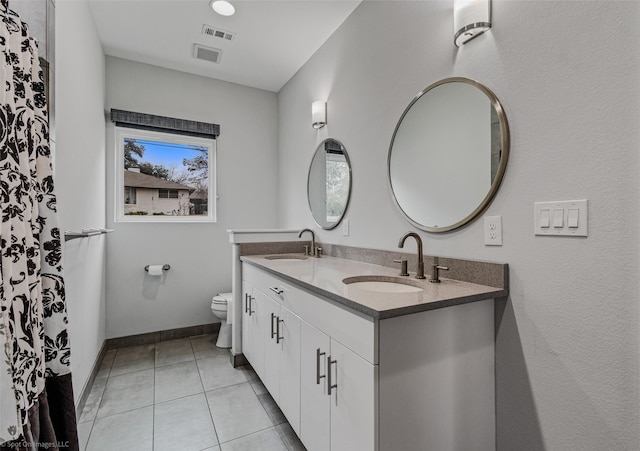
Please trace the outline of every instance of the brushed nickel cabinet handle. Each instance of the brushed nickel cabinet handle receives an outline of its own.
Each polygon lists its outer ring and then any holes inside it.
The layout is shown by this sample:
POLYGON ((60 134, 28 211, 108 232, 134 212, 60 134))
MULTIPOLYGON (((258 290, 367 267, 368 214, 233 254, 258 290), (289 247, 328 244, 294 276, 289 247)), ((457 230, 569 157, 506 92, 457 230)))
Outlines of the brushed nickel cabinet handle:
POLYGON ((280 296, 281 295, 284 293, 284 290, 280 288, 276 287, 270 287, 270 290, 274 292, 275 293, 280 296))
POLYGON ((280 341, 284 340, 284 336, 281 337, 280 334, 280 324, 284 322, 285 321, 279 318, 281 317, 277 317, 276 328, 276 343, 278 344, 281 342, 280 341))
POLYGON ((253 316, 251 315, 255 313, 255 310, 253 310, 252 301, 256 298, 253 298, 250 294, 248 299, 249 301, 249 316, 253 316))
POLYGON ((321 375, 320 372, 321 356, 323 356, 327 354, 324 352, 320 352, 320 348, 317 348, 316 355, 317 370, 316 375, 316 384, 319 385, 321 380, 321 379, 326 377, 326 375, 321 375))
POLYGON ((327 357, 327 380, 328 394, 330 397, 332 393, 332 389, 336 389, 338 386, 337 384, 333 384, 332 381, 331 365, 337 363, 337 361, 335 360, 331 360, 331 356, 329 354, 327 357))
POLYGON ((276 333, 274 329, 274 320, 276 317, 276 316, 272 311, 271 316, 271 338, 273 339, 276 335, 276 333))
POLYGON ((249 297, 248 293, 245 293, 245 313, 248 313, 248 295, 249 297))

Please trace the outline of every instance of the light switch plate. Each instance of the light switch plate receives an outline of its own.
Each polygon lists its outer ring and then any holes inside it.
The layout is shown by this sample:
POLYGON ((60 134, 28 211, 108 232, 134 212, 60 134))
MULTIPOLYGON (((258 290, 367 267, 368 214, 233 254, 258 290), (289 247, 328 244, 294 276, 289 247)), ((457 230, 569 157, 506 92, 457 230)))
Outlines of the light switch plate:
POLYGON ((485 216, 484 219, 484 241, 485 245, 490 246, 502 246, 502 231, 501 216, 485 216))
POLYGON ((349 219, 343 219, 342 227, 343 235, 344 236, 349 236, 349 219))
POLYGON ((588 200, 574 200, 572 201, 562 201, 540 202, 534 203, 534 234, 542 236, 577 236, 584 237, 588 236, 588 200), (544 210, 550 212, 553 220, 553 213, 559 210, 562 210, 562 217, 561 226, 552 223, 550 227, 544 227, 546 220, 543 214, 544 210))

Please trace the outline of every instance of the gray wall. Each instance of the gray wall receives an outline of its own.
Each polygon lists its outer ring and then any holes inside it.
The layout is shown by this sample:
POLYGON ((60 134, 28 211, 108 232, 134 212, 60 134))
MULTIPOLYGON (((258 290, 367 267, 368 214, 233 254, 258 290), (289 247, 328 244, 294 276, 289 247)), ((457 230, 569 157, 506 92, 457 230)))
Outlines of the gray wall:
MULTIPOLYGON (((105 226, 105 130, 104 113, 105 95, 104 56, 87 2, 76 2, 57 2, 56 13, 57 28, 56 91, 63 101, 57 104, 58 127, 55 154, 55 170, 59 217, 61 229, 78 231, 84 228, 105 226)), ((71 349, 71 361, 76 400, 89 376, 96 358, 105 338, 105 242, 111 237, 103 235, 70 241, 64 244, 63 251, 71 349)))
POLYGON ((107 338, 217 322, 210 309, 211 297, 217 293, 231 291, 231 246, 228 240, 227 229, 256 228, 273 228, 276 224, 277 154, 277 97, 274 93, 112 57, 106 57, 107 107, 220 124, 221 134, 217 141, 218 185, 218 222, 206 224, 189 223, 175 224, 114 223, 114 126, 109 122, 107 126, 107 224, 116 231, 108 237, 107 254, 107 338), (170 263, 171 267, 164 279, 148 277, 143 269, 146 264, 170 263))
POLYGON ((639 3, 631 2, 492 1, 494 29, 458 50, 453 44, 451 1, 364 1, 279 93, 279 208, 282 227, 314 224, 306 200, 307 169, 318 142, 329 136, 345 144, 353 166, 353 197, 346 216, 350 221, 351 236, 343 236, 341 226, 332 231, 315 230, 323 242, 392 250, 403 233, 412 229, 393 204, 386 173, 387 150, 397 120, 414 95, 434 81, 451 76, 464 76, 479 80, 495 92, 505 107, 512 133, 510 161, 501 190, 486 214, 503 217, 504 246, 484 247, 481 219, 461 230, 439 236, 420 232, 428 254, 506 262, 510 265, 511 295, 505 310, 499 316, 496 348, 498 449, 505 450, 630 450, 639 447, 638 299, 639 111, 639 3), (583 199, 589 199, 589 237, 585 239, 535 237, 533 233, 533 202, 538 201, 583 199), (326 99, 328 103, 328 125, 318 131, 311 128, 311 102, 326 99))

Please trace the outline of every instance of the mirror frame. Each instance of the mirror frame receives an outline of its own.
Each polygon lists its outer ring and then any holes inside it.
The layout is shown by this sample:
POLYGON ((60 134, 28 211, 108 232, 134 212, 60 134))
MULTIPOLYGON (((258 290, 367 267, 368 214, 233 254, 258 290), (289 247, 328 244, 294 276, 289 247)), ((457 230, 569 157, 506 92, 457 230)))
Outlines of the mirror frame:
POLYGON ((349 207, 351 197, 353 180, 352 172, 352 168, 349 156, 345 146, 344 146, 342 142, 334 138, 326 138, 320 142, 313 153, 309 167, 307 179, 307 195, 308 205, 314 222, 321 228, 325 230, 333 230, 341 223, 349 207), (349 186, 347 199, 344 210, 341 215, 335 223, 329 227, 319 224, 314 214, 311 204, 311 200, 309 196, 311 170, 313 162, 317 153, 324 145, 328 141, 333 141, 339 144, 344 153, 345 159, 348 165, 349 173, 349 186))
POLYGON ((405 218, 416 227, 422 230, 433 233, 440 233, 449 232, 469 224, 484 212, 495 196, 501 184, 506 170, 510 149, 510 136, 509 127, 506 115, 502 106, 495 94, 485 86, 475 80, 462 77, 450 77, 438 81, 430 85, 419 93, 409 104, 405 109, 395 127, 389 147, 387 162, 387 171, 389 184, 394 202, 405 218), (400 205, 396 196, 391 178, 391 158, 396 135, 403 120, 411 108, 424 94, 441 85, 456 82, 466 83, 479 89, 488 97, 497 114, 500 126, 502 154, 496 175, 487 194, 476 208, 465 217, 453 224, 441 227, 426 226, 415 221, 408 215, 400 205))

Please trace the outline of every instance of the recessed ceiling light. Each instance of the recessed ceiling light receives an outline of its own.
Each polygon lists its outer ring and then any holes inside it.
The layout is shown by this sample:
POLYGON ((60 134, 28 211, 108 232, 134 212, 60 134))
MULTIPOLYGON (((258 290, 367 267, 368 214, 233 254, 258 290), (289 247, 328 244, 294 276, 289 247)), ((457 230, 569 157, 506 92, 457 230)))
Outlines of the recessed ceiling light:
POLYGON ((225 0, 213 0, 211 4, 212 9, 217 13, 223 16, 231 16, 235 13, 235 9, 232 4, 225 0))

